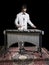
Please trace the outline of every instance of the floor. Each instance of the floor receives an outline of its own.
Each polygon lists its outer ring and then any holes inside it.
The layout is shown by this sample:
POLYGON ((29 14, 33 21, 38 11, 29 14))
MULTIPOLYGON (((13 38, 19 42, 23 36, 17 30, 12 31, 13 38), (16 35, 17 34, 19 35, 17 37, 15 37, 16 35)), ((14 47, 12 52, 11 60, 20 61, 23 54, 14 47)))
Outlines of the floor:
POLYGON ((20 54, 19 52, 19 48, 17 47, 10 47, 8 50, 8 51, 5 56, 4 58, 4 55, 1 55, 0 58, 0 65, 49 65, 49 52, 46 48, 42 48, 42 53, 42 57, 40 56, 41 54, 40 52, 33 52, 35 51, 35 47, 26 47, 24 48, 28 51, 24 52, 24 54, 20 54))

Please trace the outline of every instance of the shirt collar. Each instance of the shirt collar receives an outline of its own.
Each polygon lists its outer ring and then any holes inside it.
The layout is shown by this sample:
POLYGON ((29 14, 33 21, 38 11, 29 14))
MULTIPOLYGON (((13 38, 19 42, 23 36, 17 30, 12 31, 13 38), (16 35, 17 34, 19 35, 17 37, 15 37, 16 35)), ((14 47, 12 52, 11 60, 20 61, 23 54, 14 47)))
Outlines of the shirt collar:
POLYGON ((26 12, 25 14, 22 12, 20 13, 23 15, 26 15, 26 12))

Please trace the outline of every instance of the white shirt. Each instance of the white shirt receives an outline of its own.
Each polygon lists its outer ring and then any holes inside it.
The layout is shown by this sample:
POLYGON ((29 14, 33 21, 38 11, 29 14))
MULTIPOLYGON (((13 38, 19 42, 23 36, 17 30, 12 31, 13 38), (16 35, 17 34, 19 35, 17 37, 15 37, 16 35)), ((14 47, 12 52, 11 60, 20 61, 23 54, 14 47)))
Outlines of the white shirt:
POLYGON ((25 30, 28 28, 27 27, 27 23, 29 23, 33 28, 34 25, 30 20, 29 14, 27 13, 23 14, 21 11, 20 13, 18 13, 16 18, 15 20, 15 24, 16 26, 19 25, 23 26, 17 29, 22 30, 26 29, 25 30))

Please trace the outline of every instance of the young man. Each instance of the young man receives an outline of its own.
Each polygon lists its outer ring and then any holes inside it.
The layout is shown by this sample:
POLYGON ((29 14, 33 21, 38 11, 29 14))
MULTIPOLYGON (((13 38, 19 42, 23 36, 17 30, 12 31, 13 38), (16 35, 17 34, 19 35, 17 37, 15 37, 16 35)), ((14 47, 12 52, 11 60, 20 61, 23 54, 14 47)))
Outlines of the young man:
MULTIPOLYGON (((27 23, 30 24, 33 28, 37 28, 36 27, 30 20, 29 15, 30 14, 26 13, 27 9, 26 5, 23 5, 20 13, 18 13, 16 18, 15 21, 15 25, 17 26, 18 30, 23 30, 21 31, 26 30, 27 30, 27 23)), ((20 52, 22 55, 25 49, 24 48, 24 43, 25 42, 21 41, 17 43, 19 44, 18 45, 20 48, 20 52)))
POLYGON ((20 13, 18 13, 16 18, 15 21, 15 25, 17 26, 18 30, 27 30, 27 23, 30 24, 33 28, 37 28, 36 27, 30 20, 29 14, 25 12, 27 11, 27 9, 26 5, 23 5, 20 13))

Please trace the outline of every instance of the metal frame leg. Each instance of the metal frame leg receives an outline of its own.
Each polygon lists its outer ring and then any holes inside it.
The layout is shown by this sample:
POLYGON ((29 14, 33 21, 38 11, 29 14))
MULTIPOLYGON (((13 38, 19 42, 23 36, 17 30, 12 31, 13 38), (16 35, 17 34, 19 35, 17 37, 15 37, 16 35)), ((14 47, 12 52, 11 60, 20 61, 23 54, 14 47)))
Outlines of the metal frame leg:
POLYGON ((41 53, 40 57, 42 57, 42 33, 40 33, 39 38, 39 52, 41 53))
POLYGON ((23 54, 25 50, 24 47, 24 43, 25 42, 21 41, 19 43, 18 41, 19 53, 22 54, 23 54))

